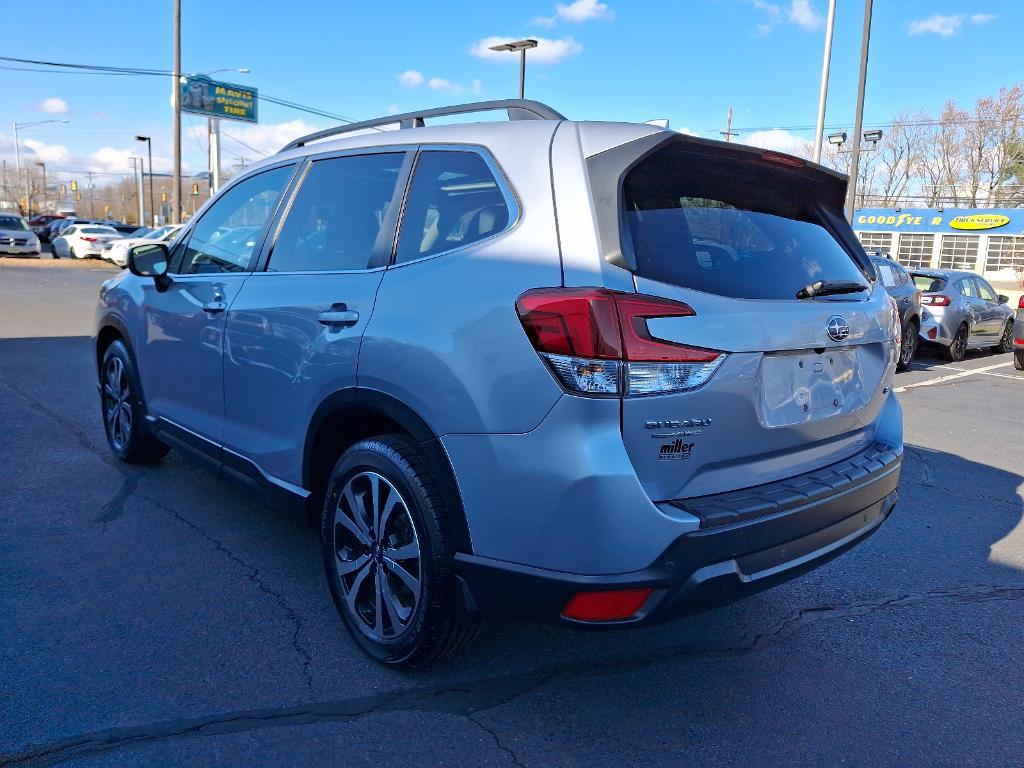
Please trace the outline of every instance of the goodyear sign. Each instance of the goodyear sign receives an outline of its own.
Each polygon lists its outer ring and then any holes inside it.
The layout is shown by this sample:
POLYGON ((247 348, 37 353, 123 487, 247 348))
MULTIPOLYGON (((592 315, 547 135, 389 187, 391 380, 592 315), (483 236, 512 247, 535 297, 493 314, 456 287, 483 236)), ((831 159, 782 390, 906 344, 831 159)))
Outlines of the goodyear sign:
POLYGON ((258 122, 257 115, 258 93, 256 89, 234 84, 212 80, 204 76, 183 77, 180 86, 180 104, 183 111, 210 116, 253 122, 258 122))
POLYGON ((853 228, 858 231, 940 232, 1000 230, 999 234, 1024 234, 1024 209, 903 209, 898 212, 893 209, 861 209, 854 214, 853 228))

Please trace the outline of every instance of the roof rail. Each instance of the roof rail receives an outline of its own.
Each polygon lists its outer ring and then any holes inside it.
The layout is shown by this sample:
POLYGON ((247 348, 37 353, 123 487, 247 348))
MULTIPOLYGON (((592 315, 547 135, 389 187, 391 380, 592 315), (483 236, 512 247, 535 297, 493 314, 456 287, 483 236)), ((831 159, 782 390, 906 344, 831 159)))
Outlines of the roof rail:
POLYGON ((533 100, 519 99, 505 99, 470 103, 386 116, 326 129, 297 138, 285 146, 280 152, 300 147, 317 140, 346 133, 399 123, 401 129, 423 127, 427 118, 478 112, 506 110, 510 121, 535 119, 566 120, 564 116, 545 104, 533 100))

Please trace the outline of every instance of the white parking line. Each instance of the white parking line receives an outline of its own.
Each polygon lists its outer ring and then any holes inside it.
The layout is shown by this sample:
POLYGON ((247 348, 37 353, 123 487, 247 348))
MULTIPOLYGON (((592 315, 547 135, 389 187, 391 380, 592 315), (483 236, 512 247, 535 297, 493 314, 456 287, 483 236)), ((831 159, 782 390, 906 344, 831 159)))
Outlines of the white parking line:
POLYGON ((934 385, 970 376, 976 374, 983 374, 1005 378, 1019 378, 1014 376, 1005 376, 1001 374, 986 373, 995 369, 1009 366, 1013 364, 1009 362, 1004 362, 974 369, 947 368, 947 369, 959 371, 956 373, 942 376, 901 387, 896 387, 894 391, 900 393, 912 389, 934 385))

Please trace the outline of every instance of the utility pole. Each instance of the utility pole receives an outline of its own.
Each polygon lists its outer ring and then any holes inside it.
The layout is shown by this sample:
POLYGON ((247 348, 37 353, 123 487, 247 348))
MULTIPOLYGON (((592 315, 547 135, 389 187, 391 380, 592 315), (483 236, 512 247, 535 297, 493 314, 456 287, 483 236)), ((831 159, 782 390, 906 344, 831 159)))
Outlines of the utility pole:
POLYGON ((725 131, 719 132, 724 136, 727 142, 731 142, 732 137, 740 134, 736 132, 732 132, 731 127, 733 115, 733 108, 730 106, 727 113, 727 126, 725 131))
POLYGON ((36 164, 42 167, 43 191, 43 204, 42 213, 46 213, 48 206, 46 171, 46 166, 44 162, 37 162, 36 164))
POLYGON ((851 149, 851 168, 847 194, 846 209, 847 218, 852 224, 856 203, 856 190, 858 181, 860 148, 863 125, 863 112, 868 61, 872 7, 873 0, 865 0, 865 7, 859 76, 857 103, 853 141, 851 149))
POLYGON ((208 144, 210 179, 209 185, 210 197, 220 189, 220 135, 219 118, 215 117, 208 117, 208 144))
MULTIPOLYGON (((174 38, 173 45, 174 54, 172 78, 172 102, 174 115, 173 124, 173 162, 172 219, 176 222, 182 219, 181 193, 181 111, 180 107, 181 53, 181 0, 174 0, 173 34, 174 38)), ((150 171, 152 175, 152 165, 150 171)))
POLYGON ((826 105, 834 27, 836 0, 829 0, 829 5, 826 24, 826 32, 816 126, 815 138, 812 158, 815 163, 820 163, 823 141, 824 125, 826 110, 826 105))
POLYGON ((95 218, 95 204, 94 195, 93 172, 88 170, 87 175, 89 187, 89 196, 90 218, 95 218))
POLYGON ((142 170, 142 157, 131 156, 129 159, 133 167, 133 180, 137 186, 138 222, 140 227, 145 226, 144 196, 144 192, 142 170))
MULTIPOLYGON (((22 171, 20 157, 20 145, 18 135, 18 125, 16 121, 12 122, 14 135, 14 139, 16 154, 16 170, 17 174, 16 178, 19 186, 22 181, 22 171)), ((28 203, 28 197, 27 180, 26 178, 25 187, 26 193, 25 198, 27 207, 28 203)))

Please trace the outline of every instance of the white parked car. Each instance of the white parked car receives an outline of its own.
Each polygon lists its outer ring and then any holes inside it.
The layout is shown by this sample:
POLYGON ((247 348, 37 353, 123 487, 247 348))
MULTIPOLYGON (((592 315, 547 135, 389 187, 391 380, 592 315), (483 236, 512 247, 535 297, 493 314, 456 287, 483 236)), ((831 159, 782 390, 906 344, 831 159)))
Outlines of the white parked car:
POLYGON ((122 235, 111 226, 92 224, 77 224, 66 228, 62 231, 60 236, 54 239, 52 245, 55 256, 62 258, 71 257, 80 259, 100 256, 104 245, 113 240, 123 239, 122 235))
POLYGON ((101 253, 101 257, 123 268, 127 268, 127 260, 128 250, 135 245, 144 244, 151 242, 159 242, 170 243, 181 229, 181 224, 163 226, 151 231, 140 237, 129 237, 107 243, 101 253))
POLYGON ((30 229, 25 221, 20 215, 14 214, 0 213, 0 255, 22 255, 39 257, 40 253, 40 243, 36 234, 30 229))

